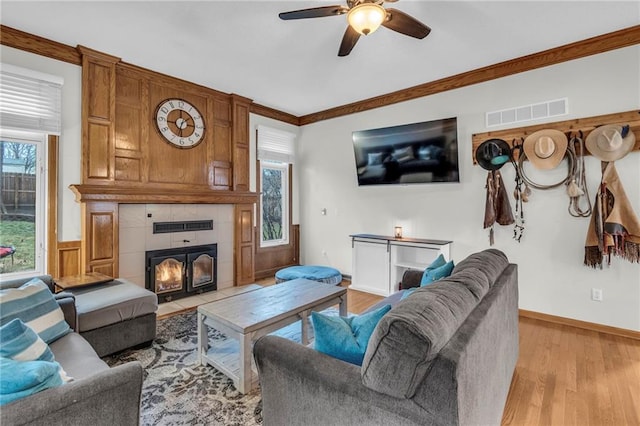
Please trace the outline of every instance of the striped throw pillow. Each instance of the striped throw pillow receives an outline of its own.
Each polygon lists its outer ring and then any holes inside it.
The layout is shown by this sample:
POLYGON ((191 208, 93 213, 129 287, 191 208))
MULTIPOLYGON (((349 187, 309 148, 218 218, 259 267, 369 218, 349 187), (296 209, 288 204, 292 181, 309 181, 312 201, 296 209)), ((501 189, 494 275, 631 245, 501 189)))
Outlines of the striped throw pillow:
POLYGON ((18 318, 17 318, 0 327, 0 356, 10 358, 17 361, 36 361, 34 360, 53 362, 55 357, 46 343, 39 337, 37 333, 18 318))
POLYGON ((19 318, 32 329, 48 344, 67 334, 71 331, 69 326, 64 319, 64 315, 47 285, 39 279, 35 278, 18 288, 0 290, 0 325, 5 325, 14 319, 19 318))

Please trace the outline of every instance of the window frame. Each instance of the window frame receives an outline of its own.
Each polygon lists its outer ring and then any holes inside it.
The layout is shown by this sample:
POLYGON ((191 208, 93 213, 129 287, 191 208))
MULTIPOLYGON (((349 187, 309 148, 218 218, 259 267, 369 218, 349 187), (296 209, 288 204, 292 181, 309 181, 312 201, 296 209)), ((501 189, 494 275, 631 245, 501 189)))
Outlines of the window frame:
POLYGON ((0 275, 3 280, 28 278, 45 274, 48 269, 48 251, 50 250, 48 238, 48 226, 50 219, 48 212, 48 207, 50 186, 48 168, 50 152, 49 154, 50 143, 47 135, 40 132, 12 130, 0 128, 0 139, 5 142, 30 143, 36 145, 36 187, 35 210, 35 262, 34 269, 30 270, 6 273, 0 275))
POLYGON ((265 248, 283 246, 290 244, 291 210, 291 163, 262 160, 258 160, 259 192, 259 218, 258 222, 259 248, 265 248), (282 173, 282 239, 264 241, 263 224, 263 181, 262 177, 264 168, 269 169, 279 169, 282 173))

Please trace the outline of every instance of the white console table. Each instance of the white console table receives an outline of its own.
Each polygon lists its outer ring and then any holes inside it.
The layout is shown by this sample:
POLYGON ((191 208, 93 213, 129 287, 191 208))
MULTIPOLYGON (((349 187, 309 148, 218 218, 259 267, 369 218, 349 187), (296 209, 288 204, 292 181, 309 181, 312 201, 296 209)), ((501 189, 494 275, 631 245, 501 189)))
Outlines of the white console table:
POLYGON ((450 260, 450 249, 452 241, 392 237, 367 234, 355 234, 350 236, 352 240, 352 281, 350 289, 386 296, 398 291, 400 282, 404 273, 408 269, 423 270, 442 253, 446 260, 450 260))

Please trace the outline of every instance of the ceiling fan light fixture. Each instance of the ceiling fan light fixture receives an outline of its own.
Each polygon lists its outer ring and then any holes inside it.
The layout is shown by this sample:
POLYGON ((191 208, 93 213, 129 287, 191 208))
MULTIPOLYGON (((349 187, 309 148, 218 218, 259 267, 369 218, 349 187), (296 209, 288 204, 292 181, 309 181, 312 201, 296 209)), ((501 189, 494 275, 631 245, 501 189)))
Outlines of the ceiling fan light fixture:
POLYGON ((361 3, 348 11, 347 18, 349 24, 357 33, 364 35, 368 35, 376 31, 384 21, 386 18, 386 10, 378 4, 374 3, 361 3))

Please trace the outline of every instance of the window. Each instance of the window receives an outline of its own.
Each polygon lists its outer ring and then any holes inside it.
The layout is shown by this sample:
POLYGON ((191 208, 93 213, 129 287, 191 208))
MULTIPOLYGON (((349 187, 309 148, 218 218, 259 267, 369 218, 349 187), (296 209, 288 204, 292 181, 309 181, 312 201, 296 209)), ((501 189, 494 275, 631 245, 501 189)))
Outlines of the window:
POLYGON ((261 194, 260 212, 261 222, 261 246, 288 244, 288 230, 289 226, 288 209, 288 164, 284 163, 280 163, 261 161, 260 166, 261 186, 260 190, 261 194))
POLYGON ((45 270, 45 259, 46 187, 46 177, 44 171, 47 144, 45 134, 22 132, 14 132, 3 130, 0 136, 0 168, 2 172, 0 182, 0 276, 4 279, 43 274, 45 270))
POLYGON ((42 274, 46 271, 46 227, 48 211, 47 179, 45 169, 47 162, 47 135, 61 135, 62 88, 63 78, 2 63, 0 69, 0 273, 2 279, 19 278, 42 274))
POLYGON ((290 210, 291 206, 290 185, 289 178, 292 165, 294 161, 294 145, 295 135, 290 133, 258 125, 257 139, 259 167, 260 195, 260 247, 266 247, 289 244, 290 210))

